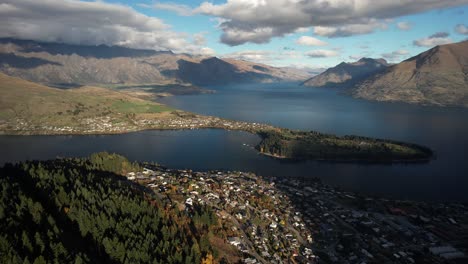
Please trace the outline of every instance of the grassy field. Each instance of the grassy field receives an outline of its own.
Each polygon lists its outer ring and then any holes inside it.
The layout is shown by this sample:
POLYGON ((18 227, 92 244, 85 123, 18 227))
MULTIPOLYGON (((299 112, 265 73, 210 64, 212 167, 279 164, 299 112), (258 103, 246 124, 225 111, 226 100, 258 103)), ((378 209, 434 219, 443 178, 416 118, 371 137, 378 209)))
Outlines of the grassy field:
POLYGON ((116 122, 131 123, 131 119, 138 118, 138 115, 152 116, 156 118, 159 116, 168 116, 173 109, 157 103, 137 98, 121 92, 111 89, 95 87, 84 87, 64 90, 60 89, 52 88, 2 74, 0 74, 0 126, 14 126, 21 122, 25 122, 32 126, 48 125, 51 126, 74 126, 80 123, 79 121, 87 118, 108 117, 112 119, 116 122))
POLYGON ((144 113, 159 113, 167 111, 172 111, 172 109, 166 106, 162 105, 155 104, 151 102, 136 102, 130 101, 120 100, 112 104, 112 108, 116 111, 123 113, 133 113, 137 114, 144 113))

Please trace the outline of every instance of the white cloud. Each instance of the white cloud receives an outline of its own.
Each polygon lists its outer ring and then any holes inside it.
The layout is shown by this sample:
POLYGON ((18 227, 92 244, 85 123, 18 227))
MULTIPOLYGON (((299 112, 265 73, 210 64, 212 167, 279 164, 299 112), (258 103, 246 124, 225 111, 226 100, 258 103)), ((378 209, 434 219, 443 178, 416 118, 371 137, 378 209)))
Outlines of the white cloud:
POLYGON ((214 56, 216 54, 215 50, 212 49, 207 47, 204 47, 200 48, 200 49, 198 53, 199 55, 210 56, 214 56))
POLYGON ((413 41, 413 44, 420 47, 433 47, 439 45, 449 44, 453 42, 450 38, 424 38, 413 41))
POLYGON ((218 4, 207 2, 203 3, 193 12, 222 18, 226 20, 219 26, 223 31, 221 42, 233 46, 248 42, 257 43, 267 43, 274 37, 280 37, 294 32, 300 28, 315 27, 330 27, 338 29, 333 33, 323 34, 327 36, 345 36, 369 33, 382 27, 376 24, 385 25, 394 18, 406 15, 467 4, 468 0, 452 0, 448 1, 432 0, 410 0, 388 1, 361 0, 239 0, 227 0, 227 2, 218 4))
POLYGON ((364 57, 364 56, 356 54, 352 55, 351 55, 348 57, 352 60, 356 61, 364 57))
POLYGON ((326 50, 321 49, 317 50, 314 50, 306 52, 305 55, 308 56, 312 58, 320 58, 331 57, 335 57, 339 55, 339 52, 338 52, 334 50, 326 50))
POLYGON ((457 26, 456 24, 455 30, 457 33, 465 35, 468 35, 468 27, 463 24, 458 24, 457 26))
POLYGON ((411 23, 407 22, 398 22, 397 24, 397 28, 401 30, 406 31, 410 30, 412 27, 411 23))
POLYGON ((265 50, 245 50, 226 54, 221 57, 226 58, 231 58, 235 59, 267 64, 270 65, 281 66, 285 66, 285 62, 291 60, 298 61, 302 61, 303 55, 299 52, 292 50, 273 51, 265 50))
POLYGON ((188 6, 186 5, 169 2, 166 3, 158 2, 152 6, 153 8, 162 10, 174 12, 181 16, 189 16, 193 15, 192 9, 188 6))
POLYGON ((206 45, 205 33, 197 33, 193 35, 193 43, 196 45, 201 46, 206 45))
POLYGON ((297 28, 294 32, 297 33, 306 33, 310 31, 310 28, 308 27, 301 27, 297 28))
POLYGON ((448 37, 449 35, 448 33, 444 32, 438 32, 428 37, 424 38, 423 38, 413 41, 414 46, 425 47, 435 47, 433 46, 448 44, 453 43, 452 39, 448 37))
POLYGON ((401 49, 399 50, 397 50, 390 53, 384 53, 383 52, 382 57, 391 61, 397 61, 402 59, 402 57, 409 55, 409 51, 401 49))
POLYGON ((307 36, 302 36, 298 39, 297 39, 296 43, 300 45, 307 46, 324 46, 328 45, 328 43, 313 37, 307 36))
POLYGON ((173 31, 170 26, 160 19, 144 15, 125 5, 105 3, 101 1, 91 2, 72 0, 45 0, 41 1, 29 0, 2 0, 3 2, 0 6, 0 37, 10 37, 50 42, 62 42, 72 44, 78 44, 97 45, 101 44, 126 46, 133 48, 146 48, 158 50, 171 50, 176 52, 199 53, 206 51, 205 47, 189 42, 190 35, 173 31))
POLYGON ((272 60, 271 55, 272 57, 273 53, 269 51, 259 50, 245 50, 243 51, 235 52, 224 55, 223 57, 228 58, 234 58, 234 59, 250 61, 257 62, 264 62, 262 63, 268 62, 272 60))

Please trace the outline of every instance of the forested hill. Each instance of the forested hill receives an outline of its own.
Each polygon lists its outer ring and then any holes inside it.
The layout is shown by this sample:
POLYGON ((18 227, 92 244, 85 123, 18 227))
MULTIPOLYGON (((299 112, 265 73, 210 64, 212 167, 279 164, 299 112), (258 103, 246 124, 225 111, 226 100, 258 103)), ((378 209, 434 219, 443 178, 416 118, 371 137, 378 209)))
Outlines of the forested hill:
POLYGON ((142 169, 119 155, 100 153, 85 159, 61 159, 44 162, 27 162, 14 165, 8 164, 0 170, 1 195, 0 200, 0 263, 186 263, 200 263, 204 260, 210 262, 215 253, 207 237, 216 235, 218 226, 216 215, 207 207, 195 207, 193 212, 188 213, 168 205, 164 197, 158 197, 143 186, 130 182, 120 174, 142 169))

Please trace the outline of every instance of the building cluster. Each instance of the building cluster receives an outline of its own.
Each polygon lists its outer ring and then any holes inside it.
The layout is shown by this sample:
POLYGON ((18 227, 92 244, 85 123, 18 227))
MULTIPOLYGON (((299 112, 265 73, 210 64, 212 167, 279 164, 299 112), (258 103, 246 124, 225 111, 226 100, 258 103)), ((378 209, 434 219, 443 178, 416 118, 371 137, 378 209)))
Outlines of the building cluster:
POLYGON ((85 118, 80 121, 81 125, 80 127, 84 130, 82 131, 86 133, 101 132, 117 132, 134 129, 133 127, 129 127, 127 123, 122 122, 118 122, 118 121, 108 116, 100 116, 102 117, 85 118))
POLYGON ((312 248, 323 263, 459 263, 468 262, 467 254, 468 244, 468 208, 462 204, 437 204, 409 201, 399 201, 367 197, 343 191, 324 185, 318 181, 310 181, 286 179, 276 180, 277 187, 285 193, 291 200, 296 209, 303 213, 304 220, 315 240, 312 248))
POLYGON ((272 129, 273 127, 268 125, 257 123, 244 122, 240 121, 228 120, 216 117, 211 116, 191 115, 186 116, 177 116, 172 118, 160 119, 140 119, 134 121, 137 126, 142 127, 158 129, 188 129, 211 128, 218 128, 230 130, 259 131, 258 130, 272 129))
POLYGON ((6 130, 20 132, 24 134, 32 133, 37 134, 85 134, 108 133, 117 133, 137 130, 138 127, 134 125, 129 125, 128 122, 123 122, 107 116, 101 116, 97 117, 92 117, 79 119, 75 125, 65 125, 39 124, 34 124, 22 119, 17 119, 14 126, 4 129, 6 130))
POLYGON ((166 197, 170 200, 171 206, 177 206, 183 210, 188 210, 197 204, 210 206, 216 213, 226 233, 226 243, 238 250, 245 263, 287 263, 293 261, 301 263, 315 263, 315 256, 311 248, 313 241, 311 232, 307 229, 301 212, 295 210, 288 197, 276 188, 274 183, 265 181, 251 173, 214 171, 208 172, 195 172, 183 170, 175 170, 161 169, 156 167, 139 173, 130 172, 126 177, 130 180, 135 181, 152 189, 162 198, 166 197))
POLYGON ((154 168, 140 173, 131 173, 126 177, 147 186, 163 197, 170 197, 171 202, 184 209, 199 204, 209 205, 215 210, 227 233, 226 242, 236 248, 244 258, 244 263, 287 263, 288 261, 298 263, 462 263, 467 260, 468 238, 468 210, 464 204, 443 204, 393 200, 368 197, 340 190, 323 184, 319 180, 284 178, 263 178, 251 173, 217 171, 199 172, 154 168))
POLYGON ((145 129, 189 129, 212 128, 217 128, 231 130, 240 130, 254 132, 261 130, 273 129, 273 127, 265 124, 228 120, 222 119, 217 117, 188 114, 183 115, 176 115, 169 117, 148 119, 144 118, 117 119, 109 116, 104 116, 90 117, 78 119, 75 125, 56 125, 44 123, 37 125, 22 119, 17 119, 11 124, 5 124, 1 126, 7 131, 25 134, 31 133, 38 134, 88 134, 111 133, 120 133, 140 130, 145 129))

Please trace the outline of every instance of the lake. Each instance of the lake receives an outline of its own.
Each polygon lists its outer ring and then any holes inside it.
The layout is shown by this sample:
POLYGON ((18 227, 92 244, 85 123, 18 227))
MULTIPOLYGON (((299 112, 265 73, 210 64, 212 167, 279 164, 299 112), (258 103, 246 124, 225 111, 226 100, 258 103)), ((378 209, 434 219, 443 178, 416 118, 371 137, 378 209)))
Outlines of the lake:
POLYGON ((431 147, 437 153, 437 159, 426 164, 373 165, 309 161, 299 162, 279 160, 260 155, 251 147, 260 141, 258 137, 244 132, 226 131, 213 129, 181 131, 145 131, 119 135, 93 136, 0 136, 0 163, 31 159, 46 159, 61 156, 84 156, 97 151, 108 151, 120 153, 133 160, 152 161, 174 168, 190 168, 198 170, 221 169, 252 171, 262 175, 285 177, 319 177, 326 183, 343 189, 393 198, 441 201, 468 201, 468 109, 419 106, 399 103, 381 103, 355 99, 341 95, 335 89, 314 89, 301 87, 295 84, 257 84, 236 86, 209 87, 218 90, 216 94, 178 96, 163 98, 158 101, 177 108, 198 113, 245 121, 260 122, 293 129, 312 130, 341 135, 352 134, 413 142, 431 147))

